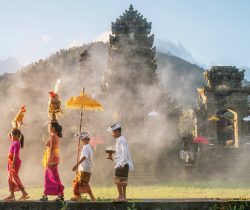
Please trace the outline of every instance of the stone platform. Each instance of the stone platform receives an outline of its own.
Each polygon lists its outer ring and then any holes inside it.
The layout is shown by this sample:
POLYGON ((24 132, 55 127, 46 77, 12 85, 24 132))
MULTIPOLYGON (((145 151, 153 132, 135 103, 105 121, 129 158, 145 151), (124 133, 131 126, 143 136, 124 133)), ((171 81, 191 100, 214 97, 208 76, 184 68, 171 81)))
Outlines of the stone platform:
POLYGON ((66 201, 62 203, 49 201, 49 202, 32 201, 18 202, 8 202, 0 201, 0 210, 218 210, 222 209, 227 210, 235 209, 246 210, 250 210, 250 201, 242 200, 224 200, 202 199, 159 199, 155 200, 149 199, 143 200, 132 200, 126 203, 119 203, 107 201, 89 202, 76 202, 66 201))

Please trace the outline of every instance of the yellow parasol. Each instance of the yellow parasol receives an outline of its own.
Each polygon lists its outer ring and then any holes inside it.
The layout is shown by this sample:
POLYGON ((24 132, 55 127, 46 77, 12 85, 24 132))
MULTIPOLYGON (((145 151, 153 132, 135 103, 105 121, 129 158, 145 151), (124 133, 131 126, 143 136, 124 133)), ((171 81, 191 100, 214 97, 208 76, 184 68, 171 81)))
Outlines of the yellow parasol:
POLYGON ((217 116, 213 115, 207 119, 209 120, 207 121, 219 121, 220 120, 217 116))
POLYGON ((83 111, 103 111, 103 108, 101 104, 94 99, 89 96, 85 93, 84 94, 84 89, 83 92, 79 95, 81 96, 75 96, 70 98, 66 103, 66 108, 75 109, 79 109, 83 111))
MULTIPOLYGON (((84 88, 83 91, 79 96, 74 96, 69 99, 65 104, 66 108, 70 109, 74 109, 82 111, 81 112, 80 121, 80 125, 79 132, 83 131, 82 130, 82 121, 83 111, 103 111, 103 108, 101 104, 97 101, 91 97, 84 93, 84 88)), ((78 145, 77 160, 78 162, 79 157, 80 139, 78 139, 78 145)))

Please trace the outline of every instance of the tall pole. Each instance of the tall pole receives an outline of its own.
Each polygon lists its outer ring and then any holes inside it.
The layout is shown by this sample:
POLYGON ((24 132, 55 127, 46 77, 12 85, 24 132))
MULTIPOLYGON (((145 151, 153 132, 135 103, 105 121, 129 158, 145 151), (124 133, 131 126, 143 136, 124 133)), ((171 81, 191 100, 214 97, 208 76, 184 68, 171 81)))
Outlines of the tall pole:
MULTIPOLYGON (((80 121, 80 125, 79 132, 78 140, 77 155, 77 162, 76 162, 77 164, 79 160, 80 146, 80 134, 82 130, 82 125, 83 111, 83 105, 81 109, 80 121)), ((82 91, 84 94, 85 90, 84 87, 82 91)), ((78 167, 76 171, 77 173, 78 171, 78 167)))
MULTIPOLYGON (((80 125, 78 139, 77 155, 77 159, 76 163, 78 163, 79 159, 80 147, 80 134, 82 130, 82 125, 83 111, 83 107, 81 110, 80 121, 80 125)), ((76 171, 78 172, 78 168, 76 171)))

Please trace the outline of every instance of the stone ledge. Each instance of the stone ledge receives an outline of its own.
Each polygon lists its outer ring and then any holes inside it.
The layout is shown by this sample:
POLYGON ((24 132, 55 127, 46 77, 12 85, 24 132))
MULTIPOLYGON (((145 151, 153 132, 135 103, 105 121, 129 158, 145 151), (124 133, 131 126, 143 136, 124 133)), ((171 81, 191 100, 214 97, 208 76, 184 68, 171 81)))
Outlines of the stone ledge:
POLYGON ((205 210, 212 209, 210 210, 225 209, 235 209, 250 210, 250 201, 219 200, 201 199, 171 199, 153 200, 149 199, 147 200, 140 200, 132 201, 125 203, 117 203, 104 201, 94 202, 77 202, 65 201, 64 203, 60 203, 51 201, 47 202, 34 201, 16 202, 6 202, 0 201, 0 210, 205 210))

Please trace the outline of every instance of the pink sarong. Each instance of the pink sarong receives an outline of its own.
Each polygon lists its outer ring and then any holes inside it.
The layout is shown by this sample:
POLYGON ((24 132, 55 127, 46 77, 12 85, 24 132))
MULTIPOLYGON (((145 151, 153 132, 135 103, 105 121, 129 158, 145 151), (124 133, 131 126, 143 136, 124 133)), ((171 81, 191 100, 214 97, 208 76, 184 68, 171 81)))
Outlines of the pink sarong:
POLYGON ((58 171, 58 166, 56 165, 52 165, 54 166, 48 166, 45 171, 44 191, 44 195, 64 195, 63 190, 64 190, 64 186, 62 185, 58 171))

